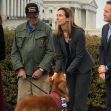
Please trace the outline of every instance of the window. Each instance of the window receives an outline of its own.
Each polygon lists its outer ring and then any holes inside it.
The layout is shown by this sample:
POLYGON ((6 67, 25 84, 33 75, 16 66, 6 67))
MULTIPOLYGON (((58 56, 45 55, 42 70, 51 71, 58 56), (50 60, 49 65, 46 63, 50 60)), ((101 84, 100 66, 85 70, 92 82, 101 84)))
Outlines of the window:
POLYGON ((42 11, 44 14, 44 9, 42 11))
POLYGON ((50 9, 49 12, 52 13, 52 9, 50 9))

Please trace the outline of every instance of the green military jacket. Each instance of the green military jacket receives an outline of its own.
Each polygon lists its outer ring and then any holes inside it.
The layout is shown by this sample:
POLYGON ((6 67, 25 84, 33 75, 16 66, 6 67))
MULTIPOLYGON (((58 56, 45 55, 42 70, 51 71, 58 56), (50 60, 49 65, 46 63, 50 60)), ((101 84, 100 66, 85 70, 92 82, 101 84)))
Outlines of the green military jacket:
POLYGON ((52 39, 51 28, 47 25, 41 21, 39 20, 36 27, 33 32, 30 32, 27 26, 27 22, 20 25, 16 28, 15 33, 15 37, 13 43, 11 55, 12 64, 14 69, 16 70, 23 67, 26 71, 28 75, 32 75, 35 70, 39 67, 41 67, 43 69, 48 71, 49 70, 51 66, 51 62, 53 59, 54 55, 52 39))

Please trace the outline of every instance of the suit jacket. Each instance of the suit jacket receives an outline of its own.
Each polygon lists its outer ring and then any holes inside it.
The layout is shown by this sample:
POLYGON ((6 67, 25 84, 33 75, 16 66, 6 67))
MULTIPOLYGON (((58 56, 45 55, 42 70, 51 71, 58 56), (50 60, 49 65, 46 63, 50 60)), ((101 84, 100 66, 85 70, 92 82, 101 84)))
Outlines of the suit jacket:
POLYGON ((4 59, 5 57, 5 47, 4 34, 2 25, 0 25, 0 61, 4 59))
POLYGON ((78 70, 82 73, 84 73, 90 70, 90 68, 91 70, 94 63, 93 59, 92 58, 87 51, 85 45, 85 35, 84 30, 78 27, 72 27, 71 34, 71 40, 69 42, 70 58, 72 62, 70 64, 66 70, 66 65, 69 58, 68 57, 67 50, 66 52, 65 42, 63 34, 60 36, 54 36, 53 40, 54 42, 55 51, 56 55, 56 61, 55 72, 59 72, 62 71, 68 73, 72 73, 76 70, 78 70))
POLYGON ((109 24, 107 24, 103 26, 102 31, 102 35, 100 49, 100 65, 104 65, 108 67, 109 70, 111 70, 111 36, 107 42, 108 31, 109 29, 109 24))

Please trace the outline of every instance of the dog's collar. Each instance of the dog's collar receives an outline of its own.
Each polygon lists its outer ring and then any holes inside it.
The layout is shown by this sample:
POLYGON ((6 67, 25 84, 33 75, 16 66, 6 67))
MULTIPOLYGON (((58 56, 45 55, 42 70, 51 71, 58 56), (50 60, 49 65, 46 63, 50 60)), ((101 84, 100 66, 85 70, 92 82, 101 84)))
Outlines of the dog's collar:
POLYGON ((62 110, 62 106, 61 97, 59 93, 57 92, 51 92, 51 94, 50 95, 55 102, 57 106, 57 111, 61 111, 62 110))

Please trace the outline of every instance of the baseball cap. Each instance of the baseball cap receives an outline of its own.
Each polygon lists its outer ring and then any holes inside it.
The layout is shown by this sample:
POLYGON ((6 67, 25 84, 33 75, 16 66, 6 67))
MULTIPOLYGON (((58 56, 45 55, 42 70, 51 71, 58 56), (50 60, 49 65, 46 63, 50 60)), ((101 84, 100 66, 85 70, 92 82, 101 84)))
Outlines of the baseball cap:
POLYGON ((26 5, 25 12, 27 17, 37 17, 39 14, 39 10, 37 4, 33 3, 29 3, 26 5))

